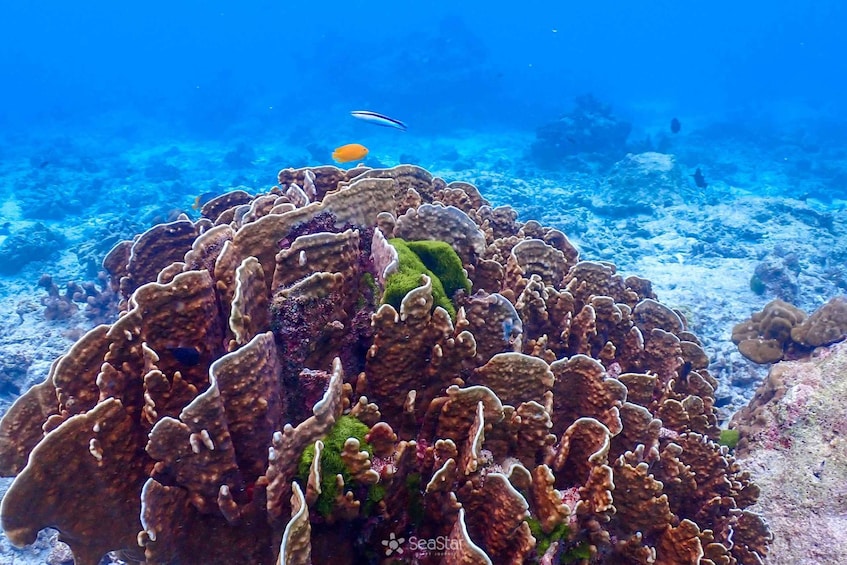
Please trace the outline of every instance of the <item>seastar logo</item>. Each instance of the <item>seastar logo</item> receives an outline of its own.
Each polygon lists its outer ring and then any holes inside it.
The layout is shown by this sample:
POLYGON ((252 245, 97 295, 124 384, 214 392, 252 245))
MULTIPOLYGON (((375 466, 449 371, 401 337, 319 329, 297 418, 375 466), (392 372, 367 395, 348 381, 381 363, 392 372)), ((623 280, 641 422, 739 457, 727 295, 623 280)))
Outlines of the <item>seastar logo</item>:
POLYGON ((397 538, 394 533, 389 533, 389 539, 382 540, 382 544, 385 548, 385 555, 390 556, 394 554, 401 555, 403 554, 402 544, 405 542, 405 538, 397 538))

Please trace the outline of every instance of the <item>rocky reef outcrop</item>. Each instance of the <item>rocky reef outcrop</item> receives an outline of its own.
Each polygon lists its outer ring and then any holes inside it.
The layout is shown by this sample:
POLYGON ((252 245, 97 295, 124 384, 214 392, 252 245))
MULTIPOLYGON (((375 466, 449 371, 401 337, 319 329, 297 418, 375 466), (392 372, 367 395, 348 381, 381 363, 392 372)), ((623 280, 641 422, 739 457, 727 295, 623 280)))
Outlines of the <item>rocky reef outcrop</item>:
POLYGON ((615 162, 626 154, 626 143, 632 127, 630 123, 616 116, 609 105, 601 102, 591 94, 577 97, 573 109, 553 122, 542 125, 536 132, 536 138, 530 149, 530 158, 541 167, 553 169, 560 168, 567 164, 573 164, 571 158, 580 154, 585 154, 589 160, 610 164, 615 162))
POLYGON ((753 508, 765 515, 774 533, 770 562, 776 565, 795 563, 841 563, 847 559, 847 541, 844 512, 845 499, 844 478, 847 474, 845 435, 847 420, 844 398, 847 393, 847 342, 816 349, 810 357, 791 361, 782 361, 773 365, 748 406, 734 416, 730 425, 741 433, 735 452, 741 463, 752 473, 762 490, 762 496, 753 508))

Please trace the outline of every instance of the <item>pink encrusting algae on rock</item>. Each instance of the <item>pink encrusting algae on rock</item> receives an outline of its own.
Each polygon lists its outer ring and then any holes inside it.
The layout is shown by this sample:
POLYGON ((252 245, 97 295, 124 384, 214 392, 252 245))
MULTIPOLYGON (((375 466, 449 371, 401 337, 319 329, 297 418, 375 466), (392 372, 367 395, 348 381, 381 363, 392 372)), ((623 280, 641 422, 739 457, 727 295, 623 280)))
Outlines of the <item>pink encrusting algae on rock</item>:
POLYGON ((122 296, 120 319, 86 334, 54 366, 46 381, 23 395, 0 422, 0 471, 17 477, 2 502, 2 525, 14 544, 31 544, 40 529, 54 526, 73 550, 77 565, 95 565, 107 551, 117 551, 127 563, 234 564, 383 563, 414 558, 423 563, 672 563, 757 564, 767 555, 770 532, 760 517, 749 511, 759 490, 718 439, 713 379, 706 369, 708 359, 681 314, 659 303, 645 279, 620 277, 611 263, 583 261, 565 234, 532 221, 521 224, 510 207, 492 208, 470 183, 447 183, 418 167, 404 164, 388 170, 321 168, 281 170, 278 185, 264 195, 226 194, 205 203, 200 221, 177 220, 117 246, 104 262, 122 296), (461 272, 435 274, 442 266, 429 264, 396 308, 380 302, 403 256, 387 248, 392 238, 446 241, 461 261, 461 272), (467 277, 472 287, 454 293, 455 319, 433 301, 438 276, 467 277), (433 551, 420 540, 441 540, 442 551, 433 551))
POLYGON ((741 433, 736 450, 740 463, 749 469, 764 494, 753 508, 766 515, 775 535, 768 562, 777 565, 800 563, 841 563, 847 561, 847 525, 844 511, 847 495, 844 479, 847 474, 847 412, 844 400, 847 395, 847 343, 843 342, 826 348, 817 349, 812 356, 801 360, 779 362, 773 366, 748 406, 735 415, 730 425, 741 433))

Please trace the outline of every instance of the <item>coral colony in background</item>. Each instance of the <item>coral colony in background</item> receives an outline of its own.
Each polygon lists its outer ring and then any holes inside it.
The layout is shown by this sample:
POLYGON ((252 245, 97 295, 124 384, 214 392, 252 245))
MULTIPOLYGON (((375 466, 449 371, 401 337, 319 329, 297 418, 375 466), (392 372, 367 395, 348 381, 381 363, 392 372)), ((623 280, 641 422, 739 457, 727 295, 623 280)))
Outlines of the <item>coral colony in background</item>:
POLYGON ((564 234, 531 221, 521 224, 510 207, 492 208, 472 184, 446 182, 417 167, 405 165, 389 169, 323 167, 280 171, 278 187, 255 197, 237 190, 203 204, 201 220, 177 219, 117 245, 103 262, 121 302, 118 321, 92 329, 55 363, 46 381, 23 394, 0 423, 0 469, 15 479, 2 502, 3 529, 16 545, 30 544, 43 527, 56 527, 79 565, 94 565, 113 550, 128 564, 521 563, 763 563, 771 536, 761 517, 747 510, 760 493, 719 440, 714 405, 715 380, 706 370, 709 360, 681 314, 657 302, 648 280, 617 275, 614 264, 583 260, 564 234))

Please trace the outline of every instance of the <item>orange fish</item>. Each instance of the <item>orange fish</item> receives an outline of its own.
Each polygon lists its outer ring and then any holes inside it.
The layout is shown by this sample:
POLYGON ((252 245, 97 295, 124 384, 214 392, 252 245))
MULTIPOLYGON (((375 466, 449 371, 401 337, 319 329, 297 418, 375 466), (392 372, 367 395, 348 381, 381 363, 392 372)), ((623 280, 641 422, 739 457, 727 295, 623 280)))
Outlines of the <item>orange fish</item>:
POLYGON ((369 152, 367 148, 360 144, 353 143, 351 144, 344 145, 335 149, 332 154, 333 159, 337 162, 344 163, 355 161, 363 159, 369 152))

